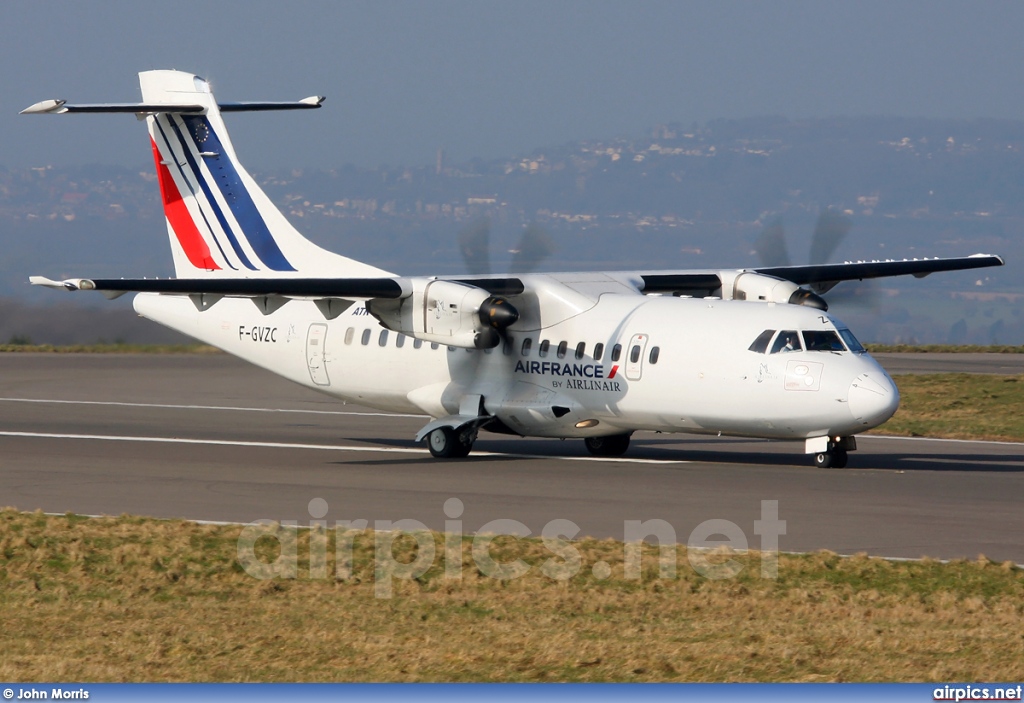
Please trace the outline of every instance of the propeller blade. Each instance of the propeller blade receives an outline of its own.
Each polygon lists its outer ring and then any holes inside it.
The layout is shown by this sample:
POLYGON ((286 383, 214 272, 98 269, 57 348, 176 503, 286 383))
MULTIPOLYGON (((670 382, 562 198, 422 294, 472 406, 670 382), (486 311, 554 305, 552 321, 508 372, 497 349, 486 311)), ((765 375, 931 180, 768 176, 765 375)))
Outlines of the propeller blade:
POLYGON ((782 223, 782 218, 778 216, 770 221, 754 243, 755 250, 763 266, 769 267, 784 266, 790 266, 791 262, 788 252, 785 237, 785 233, 782 223))
POLYGON ((518 247, 514 252, 511 268, 511 273, 529 273, 536 270, 543 261, 555 251, 554 242, 544 229, 535 223, 531 223, 524 231, 518 247))
POLYGON ((814 231, 810 249, 810 264, 821 264, 829 262, 835 251, 848 234, 852 223, 851 218, 838 210, 828 207, 821 211, 814 231))
POLYGON ((458 238, 460 251, 468 273, 475 276, 490 275, 490 219, 483 217, 469 224, 459 232, 458 238))

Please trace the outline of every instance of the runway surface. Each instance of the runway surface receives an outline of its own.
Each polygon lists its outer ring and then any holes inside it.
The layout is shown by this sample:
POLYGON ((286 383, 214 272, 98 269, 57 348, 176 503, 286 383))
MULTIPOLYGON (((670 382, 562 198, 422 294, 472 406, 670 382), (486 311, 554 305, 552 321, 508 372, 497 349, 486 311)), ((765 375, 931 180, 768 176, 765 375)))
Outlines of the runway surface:
POLYGON ((660 519, 671 525, 681 543, 706 519, 726 519, 739 526, 753 549, 760 545, 753 523, 762 517, 762 501, 778 501, 779 518, 787 523, 779 547, 791 551, 818 550, 903 557, 975 558, 978 554, 1024 564, 1024 445, 862 437, 846 471, 813 469, 801 445, 638 433, 626 458, 602 461, 587 456, 581 442, 519 439, 483 434, 469 460, 438 462, 411 439, 424 417, 386 415, 340 402, 294 385, 227 356, 0 354, 0 504, 27 510, 97 514, 128 514, 244 522, 263 518, 308 523, 310 501, 320 497, 329 505, 325 519, 383 521, 413 518, 435 529, 445 529, 444 502, 453 496, 463 501, 462 530, 469 535, 499 517, 518 520, 536 535, 553 519, 569 519, 580 527, 579 535, 623 538, 624 521, 660 519))
POLYGON ((1006 354, 967 353, 963 354, 935 353, 881 353, 873 355, 892 375, 908 373, 920 374, 927 373, 950 373, 1017 374, 1024 374, 1024 353, 1006 354))

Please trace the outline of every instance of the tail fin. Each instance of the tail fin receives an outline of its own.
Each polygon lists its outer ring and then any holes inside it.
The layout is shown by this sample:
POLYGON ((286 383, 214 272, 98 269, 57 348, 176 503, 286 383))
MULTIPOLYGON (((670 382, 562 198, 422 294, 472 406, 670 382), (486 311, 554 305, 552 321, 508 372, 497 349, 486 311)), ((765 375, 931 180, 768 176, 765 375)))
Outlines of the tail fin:
MULTIPOLYGON (((329 252, 306 239, 293 227, 239 163, 208 81, 192 74, 178 71, 158 70, 139 73, 147 120, 177 278, 221 277, 364 277, 390 275, 381 269, 329 252)), ((250 106, 233 105, 238 109, 274 109, 273 103, 250 106)), ((320 104, 303 101, 308 107, 320 104)))

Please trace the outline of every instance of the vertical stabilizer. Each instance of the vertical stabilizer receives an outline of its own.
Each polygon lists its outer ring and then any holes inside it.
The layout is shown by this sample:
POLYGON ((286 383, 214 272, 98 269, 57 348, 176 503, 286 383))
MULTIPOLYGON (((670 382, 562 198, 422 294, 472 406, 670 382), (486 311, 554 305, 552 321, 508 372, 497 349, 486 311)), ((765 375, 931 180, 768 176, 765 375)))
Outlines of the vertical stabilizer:
POLYGON ((214 277, 364 277, 390 275, 386 271, 324 250, 303 237, 288 221, 238 161, 208 81, 187 72, 160 70, 139 73, 151 142, 177 276, 181 278, 214 277), (167 112, 152 108, 167 105, 167 112))

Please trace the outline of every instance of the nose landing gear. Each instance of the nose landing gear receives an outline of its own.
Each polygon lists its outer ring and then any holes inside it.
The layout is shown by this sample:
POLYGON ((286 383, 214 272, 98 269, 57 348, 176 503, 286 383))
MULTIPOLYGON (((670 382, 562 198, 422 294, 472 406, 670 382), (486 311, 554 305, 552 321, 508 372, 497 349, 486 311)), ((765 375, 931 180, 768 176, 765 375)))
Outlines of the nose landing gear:
POLYGON ((808 451, 814 454, 814 463, 817 468, 830 468, 841 469, 847 467, 848 452, 857 449, 855 437, 813 438, 807 441, 808 451))
POLYGON ((832 450, 815 454, 814 460, 816 468, 830 468, 841 469, 846 467, 848 459, 848 454, 846 449, 834 449, 832 450))

